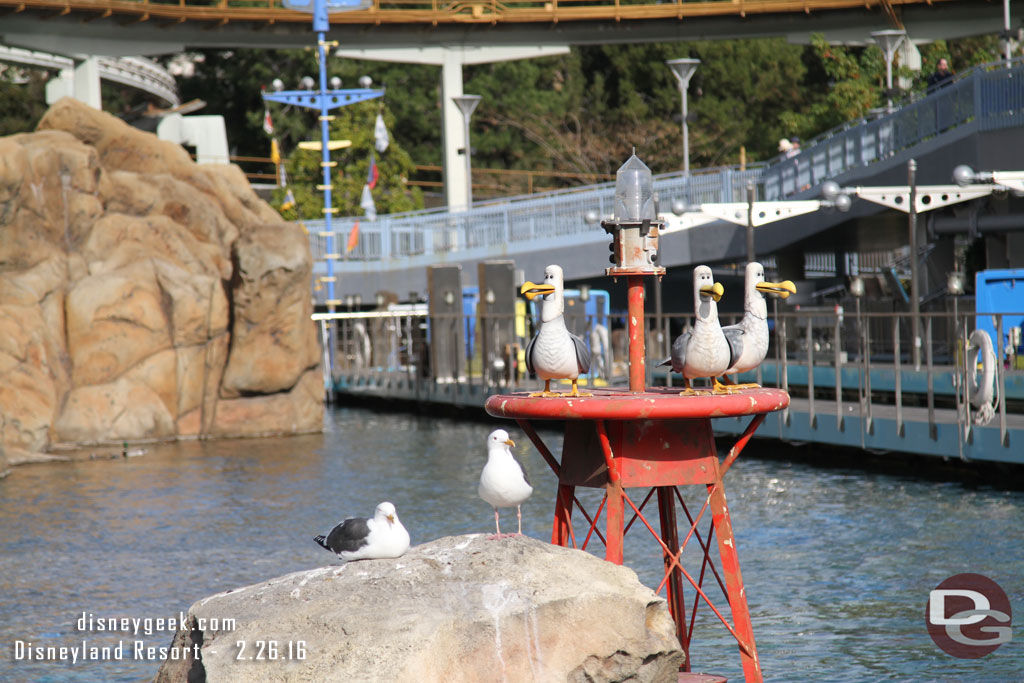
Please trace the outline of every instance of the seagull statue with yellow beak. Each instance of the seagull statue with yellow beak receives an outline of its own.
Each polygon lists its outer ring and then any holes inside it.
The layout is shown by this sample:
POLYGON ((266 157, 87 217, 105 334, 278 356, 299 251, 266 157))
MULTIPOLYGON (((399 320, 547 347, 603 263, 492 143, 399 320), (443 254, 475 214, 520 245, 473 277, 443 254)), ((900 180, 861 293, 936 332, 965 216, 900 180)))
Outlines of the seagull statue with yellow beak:
POLYGON ((562 267, 550 264, 545 270, 545 282, 538 284, 527 282, 522 285, 521 292, 527 299, 541 298, 541 316, 539 330, 526 347, 525 358, 528 370, 545 381, 545 390, 530 395, 547 397, 566 396, 578 397, 591 395, 579 393, 578 376, 588 372, 590 367, 590 353, 581 338, 569 332, 564 322, 563 275, 562 267), (572 391, 566 395, 550 391, 551 379, 569 379, 572 383, 572 391))
POLYGON ((720 383, 717 379, 734 363, 730 346, 724 334, 718 318, 717 304, 724 292, 722 285, 714 281, 711 269, 703 264, 694 268, 694 299, 696 320, 692 329, 678 336, 673 342, 670 358, 662 362, 659 366, 671 365, 673 371, 683 376, 684 390, 680 395, 692 395, 698 393, 689 385, 692 378, 711 377, 714 381, 713 394, 733 393, 729 387, 720 383))
POLYGON ((765 281, 763 265, 756 262, 751 262, 746 265, 745 284, 744 316, 740 322, 723 328, 724 334, 729 344, 734 360, 722 377, 733 390, 737 390, 760 387, 757 383, 739 384, 732 383, 728 375, 737 374, 755 369, 763 362, 768 350, 770 338, 767 320, 766 294, 779 297, 784 299, 797 292, 793 281, 773 282, 765 281))

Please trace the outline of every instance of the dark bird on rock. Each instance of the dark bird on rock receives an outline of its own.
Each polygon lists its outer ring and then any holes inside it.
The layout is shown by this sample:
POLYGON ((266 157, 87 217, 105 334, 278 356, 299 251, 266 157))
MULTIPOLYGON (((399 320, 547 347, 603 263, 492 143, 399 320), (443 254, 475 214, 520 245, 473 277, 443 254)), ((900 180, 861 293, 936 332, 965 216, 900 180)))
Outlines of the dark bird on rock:
POLYGON ((318 535, 314 539, 320 546, 337 554, 342 560, 377 559, 396 558, 404 554, 410 546, 409 534, 399 519, 394 505, 389 502, 383 502, 378 505, 372 518, 349 518, 338 524, 326 535, 318 535))

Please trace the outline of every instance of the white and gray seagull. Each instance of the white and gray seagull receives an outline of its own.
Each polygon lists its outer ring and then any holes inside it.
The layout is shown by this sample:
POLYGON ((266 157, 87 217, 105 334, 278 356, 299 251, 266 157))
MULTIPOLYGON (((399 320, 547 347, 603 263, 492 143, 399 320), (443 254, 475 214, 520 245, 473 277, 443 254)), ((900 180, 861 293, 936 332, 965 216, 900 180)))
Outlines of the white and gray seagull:
POLYGON ((673 371, 683 376, 684 388, 682 395, 690 395, 697 393, 690 386, 690 379, 702 377, 712 378, 714 382, 713 393, 731 393, 730 389, 716 379, 731 366, 734 360, 719 321, 717 309, 717 302, 725 291, 722 285, 714 281, 711 269, 703 264, 694 268, 694 285, 695 323, 692 329, 680 335, 674 340, 671 350, 671 357, 660 363, 659 366, 670 365, 673 371))
POLYGON ((314 538, 315 542, 325 549, 336 553, 341 560, 349 561, 363 559, 379 559, 396 558, 404 554, 410 546, 410 536, 398 517, 394 505, 389 502, 383 502, 378 505, 372 518, 349 518, 338 524, 325 536, 320 534, 314 538))
POLYGON ((499 539, 503 537, 500 531, 498 508, 515 506, 517 510, 518 535, 522 535, 521 526, 521 504, 529 498, 533 491, 532 487, 523 468, 513 455, 510 448, 515 445, 505 430, 497 429, 490 433, 487 440, 487 462, 482 471, 477 495, 494 508, 496 535, 488 538, 499 539))
POLYGON ((581 338, 569 332, 564 322, 563 271, 558 265, 548 265, 545 270, 544 282, 538 285, 528 281, 521 286, 521 293, 531 301, 536 297, 541 297, 541 316, 540 329, 527 345, 525 352, 525 358, 528 369, 546 382, 544 391, 531 394, 531 396, 571 396, 576 397, 590 395, 580 393, 578 387, 578 376, 588 372, 590 367, 590 353, 581 338), (551 379, 571 379, 572 389, 568 395, 550 391, 551 379))
POLYGON ((734 390, 760 387, 757 383, 733 384, 728 375, 737 374, 755 369, 762 363, 767 353, 770 339, 767 321, 767 310, 765 294, 786 298, 791 294, 796 293, 796 287, 792 281, 774 282, 765 281, 763 265, 757 262, 751 262, 746 265, 744 295, 744 316, 739 323, 724 327, 723 331, 731 349, 734 360, 722 377, 734 390))

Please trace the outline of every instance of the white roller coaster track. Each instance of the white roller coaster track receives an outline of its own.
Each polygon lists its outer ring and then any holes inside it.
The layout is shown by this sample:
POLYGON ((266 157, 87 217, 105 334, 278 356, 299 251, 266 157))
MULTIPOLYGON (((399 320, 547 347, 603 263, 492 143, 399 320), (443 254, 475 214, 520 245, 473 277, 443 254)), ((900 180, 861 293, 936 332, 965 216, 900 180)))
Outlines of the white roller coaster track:
MULTIPOLYGON (((100 78, 142 90, 159 98, 172 107, 180 104, 174 78, 156 62, 142 57, 98 57, 100 78)), ((68 57, 42 52, 0 45, 0 62, 24 66, 31 66, 61 71, 74 68, 74 60, 68 57)))

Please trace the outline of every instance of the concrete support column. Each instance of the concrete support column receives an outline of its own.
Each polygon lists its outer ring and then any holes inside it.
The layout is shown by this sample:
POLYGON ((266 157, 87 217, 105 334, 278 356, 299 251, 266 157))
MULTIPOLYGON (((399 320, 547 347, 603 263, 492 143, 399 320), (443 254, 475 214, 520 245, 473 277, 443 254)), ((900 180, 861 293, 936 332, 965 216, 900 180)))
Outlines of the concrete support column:
POLYGON ((333 54, 339 57, 398 63, 409 63, 439 65, 442 69, 441 82, 442 137, 445 197, 449 210, 459 210, 467 206, 465 157, 457 152, 466 146, 463 114, 451 98, 464 94, 462 67, 471 64, 480 64, 559 55, 568 53, 569 48, 564 46, 510 46, 479 48, 460 46, 443 46, 419 48, 398 48, 338 49, 333 54))
POLYGON ((464 116, 452 98, 463 95, 463 62, 460 54, 446 49, 443 53, 441 83, 443 174, 446 204, 450 210, 468 207, 467 178, 465 157, 457 152, 463 148, 467 154, 464 123, 464 116))
POLYGON ((98 58, 94 56, 88 56, 83 58, 75 58, 73 96, 77 99, 97 109, 102 109, 99 65, 98 58))
POLYGON ((79 100, 97 109, 102 109, 99 62, 97 57, 93 56, 85 57, 77 56, 72 58, 74 62, 74 67, 67 69, 62 69, 57 77, 51 79, 47 82, 45 98, 48 105, 52 104, 63 97, 69 96, 79 100))

